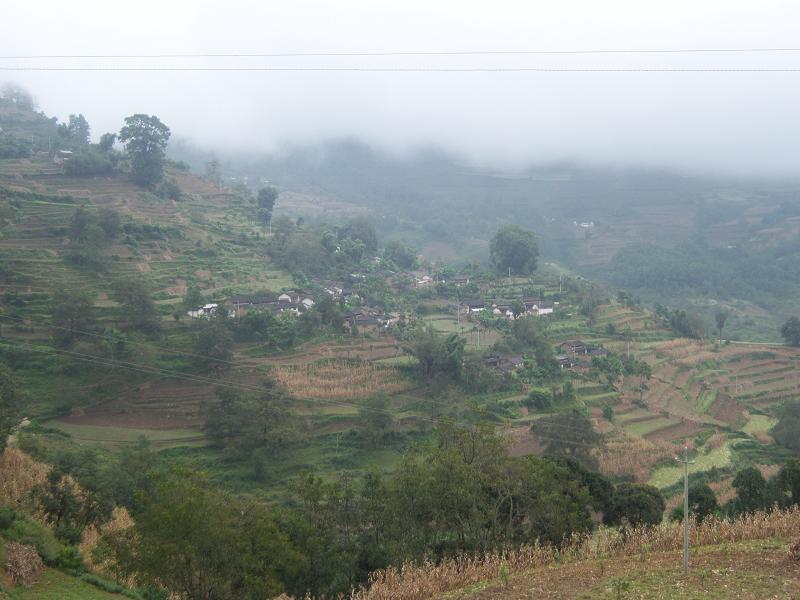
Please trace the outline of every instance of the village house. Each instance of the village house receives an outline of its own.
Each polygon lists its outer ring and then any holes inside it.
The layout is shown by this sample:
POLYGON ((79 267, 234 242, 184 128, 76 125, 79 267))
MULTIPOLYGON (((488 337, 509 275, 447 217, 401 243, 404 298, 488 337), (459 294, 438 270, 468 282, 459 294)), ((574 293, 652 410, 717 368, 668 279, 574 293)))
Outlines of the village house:
POLYGON ((358 332, 378 332, 387 328, 392 318, 384 313, 384 311, 378 308, 366 307, 361 307, 348 312, 344 316, 345 320, 344 327, 347 331, 352 331, 354 327, 358 332))
POLYGON ((600 346, 587 344, 579 340, 569 340, 560 344, 559 347, 562 353, 567 354, 571 354, 573 357, 578 356, 600 356, 605 355, 609 352, 604 348, 600 346))
POLYGON ((494 353, 484 357, 483 361, 485 365, 489 367, 505 373, 510 373, 518 370, 524 367, 524 358, 520 355, 510 355, 494 353))
POLYGON ((481 300, 466 300, 460 303, 460 310, 465 314, 473 314, 481 312, 486 310, 486 303, 481 300))
POLYGON ((188 311, 187 314, 192 318, 209 318, 215 314, 219 305, 216 303, 208 303, 204 305, 193 309, 188 311))

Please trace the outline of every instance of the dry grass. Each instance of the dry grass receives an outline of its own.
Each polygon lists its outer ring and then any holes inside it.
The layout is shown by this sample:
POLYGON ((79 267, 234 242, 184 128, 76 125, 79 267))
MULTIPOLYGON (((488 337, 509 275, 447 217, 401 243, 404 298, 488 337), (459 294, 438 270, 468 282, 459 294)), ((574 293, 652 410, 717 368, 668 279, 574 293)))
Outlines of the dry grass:
POLYGON ((34 546, 11 542, 6 545, 5 551, 6 555, 5 570, 15 585, 30 586, 36 582, 44 569, 44 565, 34 546))
POLYGON ((0 455, 0 503, 13 506, 21 504, 26 498, 31 489, 37 485, 44 483, 50 470, 50 466, 38 462, 17 448, 6 448, 0 455))
MULTIPOLYGON (((95 527, 86 527, 79 548, 86 559, 86 564, 90 571, 110 579, 118 579, 114 563, 109 558, 97 564, 92 559, 92 553, 103 535, 121 531, 132 526, 134 522, 127 510, 123 507, 114 507, 110 520, 99 528, 95 527)), ((122 581, 126 585, 131 585, 133 581, 122 581)))
MULTIPOLYGON (((624 536, 613 530, 602 530, 593 536, 580 534, 565 542, 562 547, 530 546, 505 553, 493 553, 477 556, 462 556, 438 563, 406 564, 399 568, 390 568, 373 573, 367 586, 354 590, 351 596, 352 600, 420 600, 480 582, 497 578, 503 572, 508 574, 563 563, 639 555, 646 553, 676 550, 682 546, 682 523, 665 523, 656 527, 630 531, 624 536)), ((690 534, 693 545, 702 546, 774 538, 795 538, 800 528, 800 508, 743 516, 733 521, 708 519, 699 525, 692 521, 690 534)))
POLYGON ((338 400, 364 398, 380 393, 396 393, 409 388, 411 384, 396 367, 377 365, 371 363, 345 360, 330 360, 299 366, 284 366, 274 369, 273 373, 275 377, 289 392, 298 397, 326 400, 338 400))
POLYGON ((654 465, 671 458, 675 455, 675 446, 667 442, 659 441, 652 441, 642 438, 627 438, 623 440, 609 441, 602 450, 598 451, 596 455, 599 463, 600 472, 608 476, 615 476, 632 474, 637 481, 647 481, 651 470, 654 465))

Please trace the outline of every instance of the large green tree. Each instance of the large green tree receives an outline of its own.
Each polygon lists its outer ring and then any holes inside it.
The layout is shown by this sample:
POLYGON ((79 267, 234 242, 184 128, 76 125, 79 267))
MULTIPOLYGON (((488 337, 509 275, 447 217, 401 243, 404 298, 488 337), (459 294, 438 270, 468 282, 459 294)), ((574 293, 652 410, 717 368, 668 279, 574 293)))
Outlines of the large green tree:
POLYGON ((496 232, 490 243, 490 253, 491 261, 499 273, 506 273, 510 270, 511 274, 520 275, 528 275, 536 270, 537 265, 538 251, 537 237, 534 232, 516 225, 508 225, 496 232))
POLYGON ((167 143, 170 137, 170 129, 155 116, 143 114, 135 114, 125 118, 125 125, 120 131, 119 140, 125 147, 126 152, 131 161, 131 172, 134 182, 141 186, 152 187, 159 183, 163 178, 163 168, 167 143))
POLYGON ((290 410, 291 399, 286 392, 270 379, 263 384, 263 391, 251 394, 245 394, 236 389, 221 386, 217 391, 218 402, 207 405, 206 409, 204 431, 215 445, 248 453, 258 450, 264 450, 268 455, 273 456, 285 450, 288 445, 298 440, 301 434, 301 423, 290 410))
POLYGON ((142 585, 165 589, 177 597, 207 600, 251 599, 273 597, 286 590, 288 582, 293 581, 300 558, 285 537, 278 529, 268 509, 261 504, 242 502, 213 487, 200 475, 186 470, 175 470, 157 478, 148 495, 142 497, 139 507, 133 512, 134 526, 109 536, 114 558, 121 575, 131 576, 142 585))
POLYGON ((737 507, 740 511, 747 512, 751 512, 763 509, 765 504, 765 499, 766 481, 760 470, 754 467, 748 467, 738 472, 732 484, 737 493, 737 507))
POLYGON ((120 303, 120 319, 128 323, 135 328, 143 330, 153 330, 159 327, 160 321, 155 304, 143 280, 131 279, 116 282, 114 289, 115 299, 120 303))
POLYGON ((796 347, 800 346, 800 320, 796 317, 790 317, 783 325, 780 330, 781 335, 785 340, 787 344, 796 347))
POLYGON ((457 334, 443 335, 436 332, 432 326, 428 325, 417 330, 414 334, 410 344, 406 350, 418 360, 420 374, 423 379, 431 382, 438 378, 442 378, 456 380, 460 377, 463 363, 465 340, 457 334))
POLYGON ((659 488, 645 484, 629 483, 622 483, 615 490, 613 500, 613 508, 605 517, 606 523, 614 525, 627 525, 636 527, 644 525, 656 525, 662 521, 664 511, 666 506, 664 498, 659 488))

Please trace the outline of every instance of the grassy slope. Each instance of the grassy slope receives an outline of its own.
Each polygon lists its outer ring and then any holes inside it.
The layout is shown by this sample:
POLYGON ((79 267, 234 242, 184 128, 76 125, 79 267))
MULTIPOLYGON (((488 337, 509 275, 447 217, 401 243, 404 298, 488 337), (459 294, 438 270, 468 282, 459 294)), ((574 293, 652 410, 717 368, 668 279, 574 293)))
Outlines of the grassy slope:
POLYGON ((7 597, 12 600, 119 600, 126 597, 122 595, 106 592, 92 585, 55 569, 48 568, 34 585, 28 588, 15 586, 3 587, 8 596, 0 595, 0 599, 7 597))
POLYGON ((701 547, 692 550, 691 569, 688 577, 683 577, 681 551, 642 554, 638 556, 603 560, 591 560, 542 568, 509 576, 507 584, 499 578, 439 597, 453 599, 475 599, 572 598, 590 599, 603 598, 667 598, 690 599, 788 598, 800 596, 800 576, 795 562, 788 560, 785 540, 772 539, 752 542, 701 547))

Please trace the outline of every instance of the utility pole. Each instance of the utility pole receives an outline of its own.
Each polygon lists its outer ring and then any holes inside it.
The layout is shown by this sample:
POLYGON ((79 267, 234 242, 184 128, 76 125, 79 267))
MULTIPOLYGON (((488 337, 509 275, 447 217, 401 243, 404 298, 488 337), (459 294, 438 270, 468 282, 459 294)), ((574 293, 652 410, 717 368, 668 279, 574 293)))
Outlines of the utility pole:
POLYGON ((675 460, 683 464, 684 466, 684 541, 684 552, 683 556, 684 570, 684 575, 688 575, 689 561, 689 502, 688 479, 688 465, 696 462, 688 460, 688 446, 684 446, 684 458, 675 457, 675 460))

